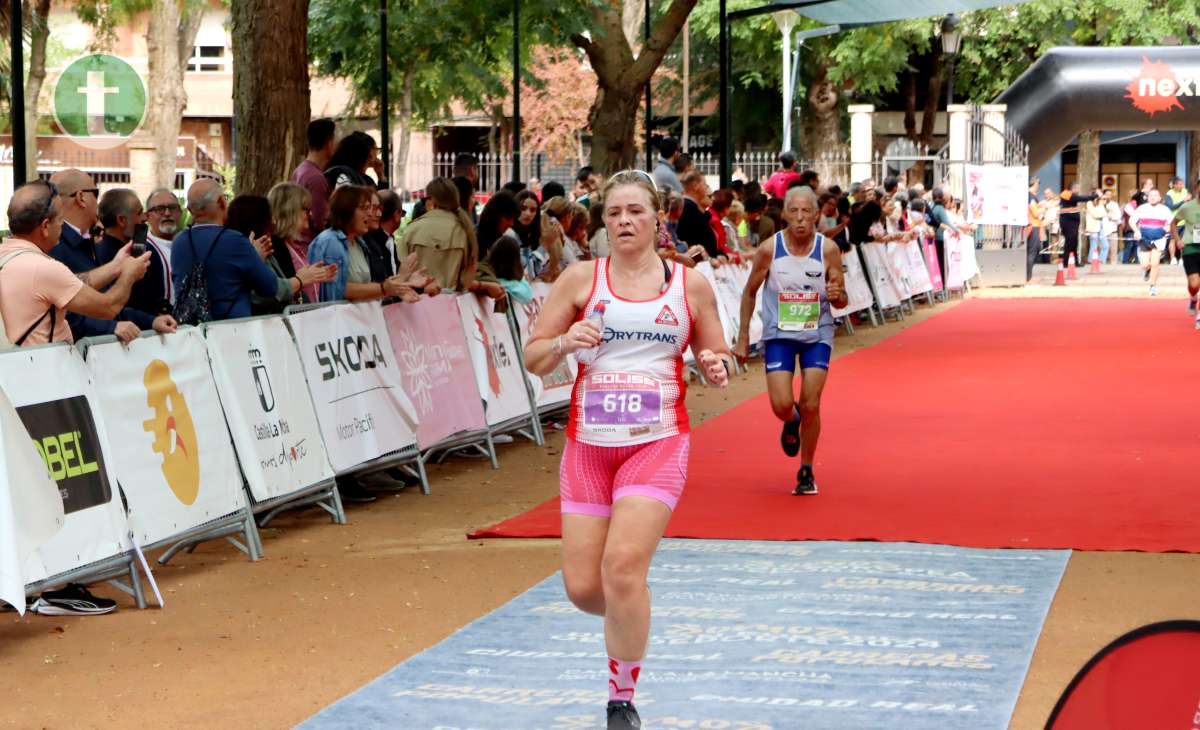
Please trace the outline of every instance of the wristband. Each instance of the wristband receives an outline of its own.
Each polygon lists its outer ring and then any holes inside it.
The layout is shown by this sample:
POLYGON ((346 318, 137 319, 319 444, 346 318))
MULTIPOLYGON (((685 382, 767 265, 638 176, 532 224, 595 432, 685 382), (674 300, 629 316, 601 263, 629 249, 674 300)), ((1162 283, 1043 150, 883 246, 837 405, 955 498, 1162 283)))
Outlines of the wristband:
POLYGON ((562 335, 560 335, 555 338, 553 345, 553 354, 558 358, 562 358, 564 355, 562 345, 562 335))

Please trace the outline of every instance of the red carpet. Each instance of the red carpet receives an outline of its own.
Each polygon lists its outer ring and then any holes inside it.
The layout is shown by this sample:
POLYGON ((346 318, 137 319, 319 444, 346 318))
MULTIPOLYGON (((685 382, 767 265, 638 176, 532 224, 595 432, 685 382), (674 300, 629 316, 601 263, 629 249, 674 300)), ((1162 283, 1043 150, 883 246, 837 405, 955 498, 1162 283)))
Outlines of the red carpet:
MULTIPOLYGON (((778 447, 779 428, 763 394, 703 424, 693 433, 689 486, 666 532, 671 537, 777 540, 854 540, 911 541, 978 547, 1048 548, 1200 552, 1200 333, 1194 332, 1181 300, 977 300, 946 311, 881 343, 835 360, 823 403, 823 432, 815 469, 822 493, 814 499, 790 496, 798 460, 787 460, 778 447)), ((557 537, 561 532, 556 498, 524 514, 472 535, 476 537, 557 537)))

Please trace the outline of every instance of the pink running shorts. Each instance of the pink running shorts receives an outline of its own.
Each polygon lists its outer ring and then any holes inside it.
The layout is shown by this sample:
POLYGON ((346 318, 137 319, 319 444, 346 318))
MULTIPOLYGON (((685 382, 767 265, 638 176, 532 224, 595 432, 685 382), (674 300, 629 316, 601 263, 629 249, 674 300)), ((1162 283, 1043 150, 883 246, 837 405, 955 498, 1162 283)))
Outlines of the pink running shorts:
POLYGON ((646 443, 629 446, 598 446, 567 439, 560 468, 561 513, 611 517, 613 503, 624 496, 642 496, 660 501, 673 510, 682 494, 686 477, 689 448, 689 434, 683 433, 646 443))

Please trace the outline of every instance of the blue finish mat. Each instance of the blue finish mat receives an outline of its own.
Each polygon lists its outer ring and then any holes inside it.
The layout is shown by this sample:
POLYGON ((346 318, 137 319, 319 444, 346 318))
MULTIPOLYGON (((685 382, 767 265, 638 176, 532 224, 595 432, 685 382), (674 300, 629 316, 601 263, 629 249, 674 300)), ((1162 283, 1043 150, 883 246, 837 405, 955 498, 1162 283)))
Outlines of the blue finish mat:
MULTIPOLYGON (((664 540, 649 575, 654 598, 651 642, 634 699, 646 728, 693 728, 743 730, 886 728, 976 729, 1007 728, 1046 614, 1068 559, 1068 551, 981 550, 908 543, 785 542, 664 540)), ((608 678, 601 619, 580 613, 567 600, 557 574, 301 724, 308 730, 343 728, 402 728, 406 730, 576 730, 603 727, 608 678)))

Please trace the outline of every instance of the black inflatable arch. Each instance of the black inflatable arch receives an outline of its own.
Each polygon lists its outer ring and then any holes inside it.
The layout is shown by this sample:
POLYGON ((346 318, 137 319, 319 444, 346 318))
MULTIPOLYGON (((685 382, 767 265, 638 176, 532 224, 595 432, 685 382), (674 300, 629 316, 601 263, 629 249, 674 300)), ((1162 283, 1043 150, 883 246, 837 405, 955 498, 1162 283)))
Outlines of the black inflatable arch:
POLYGON ((1088 130, 1200 130, 1200 46, 1178 47, 1054 47, 1035 62, 995 101, 1008 105, 1006 121, 1018 131, 1029 146, 1029 169, 1038 169, 1081 132, 1088 130))

